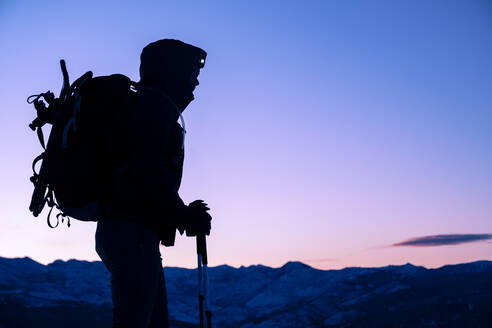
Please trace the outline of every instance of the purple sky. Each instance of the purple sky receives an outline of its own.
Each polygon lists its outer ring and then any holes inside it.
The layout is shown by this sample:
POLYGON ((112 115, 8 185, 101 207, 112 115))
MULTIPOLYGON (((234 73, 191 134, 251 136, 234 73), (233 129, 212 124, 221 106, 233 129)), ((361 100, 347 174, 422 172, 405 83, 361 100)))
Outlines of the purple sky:
MULTIPOLYGON (((267 1, 199 2, 185 1, 122 2, 18 1, 0 1, 0 91, 2 101, 0 139, 3 156, 0 173, 0 256, 11 257, 28 256, 45 264, 59 258, 98 259, 94 249, 95 224, 77 222, 52 230, 46 224, 46 213, 34 219, 27 210, 32 190, 29 180, 31 160, 42 150, 35 136, 27 126, 34 117, 34 108, 25 102, 26 97, 49 89, 58 93, 62 84, 58 60, 65 58, 72 79, 91 69, 96 75, 123 73, 137 81, 140 50, 148 43, 163 38, 177 38, 207 50, 207 64, 200 77, 195 101, 184 113, 187 126, 185 170, 181 194, 186 203, 201 197, 212 207, 213 229, 209 244, 210 264, 244 265, 263 264, 277 267, 290 260, 299 260, 320 268, 339 268, 347 266, 376 266, 409 262, 430 267, 481 259, 492 260, 492 242, 472 236, 492 234, 492 60, 492 6, 489 1, 267 1), (440 239, 435 235, 460 235, 466 242, 448 242, 436 247, 391 246, 414 240, 440 239)), ((165 265, 193 267, 196 261, 193 239, 179 237, 174 248, 162 249, 165 265)))

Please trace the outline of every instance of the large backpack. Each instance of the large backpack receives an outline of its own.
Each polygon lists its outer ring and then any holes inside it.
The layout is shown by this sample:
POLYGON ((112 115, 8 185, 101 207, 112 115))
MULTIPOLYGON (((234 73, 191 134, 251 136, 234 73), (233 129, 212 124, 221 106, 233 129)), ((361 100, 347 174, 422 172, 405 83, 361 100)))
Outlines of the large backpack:
POLYGON ((128 110, 131 99, 135 93, 132 89, 136 85, 128 77, 118 74, 108 76, 94 77, 90 70, 70 85, 65 63, 62 59, 60 62, 64 79, 62 90, 57 99, 51 91, 29 97, 27 103, 33 103, 38 115, 30 125, 31 130, 36 131, 44 152, 35 159, 32 166, 34 173, 31 180, 35 186, 29 209, 36 218, 47 204, 50 208, 47 220, 49 226, 53 228, 66 218, 70 227, 70 217, 84 221, 97 221, 101 214, 101 201, 105 198, 111 176, 120 163, 117 155, 113 157, 110 142, 111 127, 123 113, 128 110), (53 125, 46 145, 45 145, 42 128, 45 123, 53 125), (50 218, 53 207, 61 211, 56 216, 56 225, 51 224, 50 218), (41 162, 39 172, 35 172, 38 162, 41 162))

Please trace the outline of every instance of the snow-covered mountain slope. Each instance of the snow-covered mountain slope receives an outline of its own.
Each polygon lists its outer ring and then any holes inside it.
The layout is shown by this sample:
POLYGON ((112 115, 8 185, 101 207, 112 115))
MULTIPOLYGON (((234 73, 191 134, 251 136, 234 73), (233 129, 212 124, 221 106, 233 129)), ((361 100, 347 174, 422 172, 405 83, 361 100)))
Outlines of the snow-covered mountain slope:
MULTIPOLYGON (((348 268, 341 270, 317 270, 299 262, 290 262, 279 268, 260 266, 242 267, 238 269, 223 265, 209 269, 210 285, 210 299, 216 327, 410 327, 429 326, 492 327, 492 262, 481 261, 472 263, 447 266, 431 270, 409 264, 376 268, 348 268)), ((34 322, 39 327, 87 327, 108 327, 111 315, 111 294, 109 282, 109 274, 102 263, 72 260, 65 262, 59 260, 45 266, 27 258, 8 259, 0 257, 0 327, 32 327, 34 322)), ((165 269, 170 314, 175 327, 190 327, 198 323, 197 280, 196 270, 169 267, 165 269)))

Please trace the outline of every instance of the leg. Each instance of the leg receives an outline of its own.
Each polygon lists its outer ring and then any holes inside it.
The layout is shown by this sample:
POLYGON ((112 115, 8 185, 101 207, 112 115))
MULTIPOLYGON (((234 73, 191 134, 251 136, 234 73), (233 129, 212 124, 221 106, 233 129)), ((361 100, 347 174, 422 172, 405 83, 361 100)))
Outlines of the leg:
POLYGON ((152 315, 150 325, 149 327, 154 328, 169 328, 168 316, 168 312, 167 295, 165 281, 164 272, 161 266, 157 269, 160 271, 159 276, 159 284, 157 296, 152 315))
POLYGON ((111 282, 113 306, 113 327, 139 327, 145 328, 149 325, 160 290, 162 267, 159 249, 159 241, 155 232, 147 226, 133 222, 119 220, 99 221, 96 233, 96 250, 111 274, 111 282))

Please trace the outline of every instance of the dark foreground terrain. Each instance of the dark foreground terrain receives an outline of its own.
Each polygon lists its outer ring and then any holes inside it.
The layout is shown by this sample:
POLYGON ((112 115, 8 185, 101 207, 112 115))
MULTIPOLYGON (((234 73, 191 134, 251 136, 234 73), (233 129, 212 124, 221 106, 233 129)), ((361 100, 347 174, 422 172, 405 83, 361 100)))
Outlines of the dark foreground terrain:
MULTIPOLYGON (((401 266, 390 266, 379 268, 352 268, 325 271, 317 270, 298 262, 291 262, 278 269, 261 266, 242 267, 238 269, 226 266, 210 268, 210 292, 215 327, 492 327, 492 262, 481 261, 472 263, 448 266, 437 269, 427 269, 409 264, 401 266)), ((56 261, 46 266, 27 258, 8 259, 0 257, 0 328, 11 327, 111 327, 111 308, 109 275, 101 262, 69 261, 56 261)), ((170 302, 169 306, 173 327, 197 327, 198 318, 196 270, 176 268, 165 268, 170 302)))

